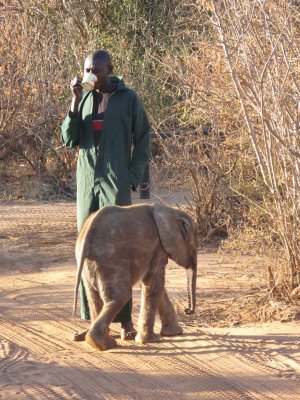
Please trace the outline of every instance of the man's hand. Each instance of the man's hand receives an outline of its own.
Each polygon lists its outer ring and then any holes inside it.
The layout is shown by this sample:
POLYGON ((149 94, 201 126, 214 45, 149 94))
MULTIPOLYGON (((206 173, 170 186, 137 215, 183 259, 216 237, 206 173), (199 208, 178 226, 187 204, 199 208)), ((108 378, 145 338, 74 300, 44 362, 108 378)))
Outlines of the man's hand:
POLYGON ((81 94, 83 89, 81 85, 82 79, 78 77, 74 77, 76 78, 73 78, 70 84, 70 86, 73 96, 74 97, 78 100, 82 99, 81 98, 81 94))
POLYGON ((70 86, 73 96, 71 104, 71 113, 72 111, 75 115, 78 111, 78 106, 80 101, 83 88, 82 89, 81 83, 82 79, 78 77, 74 77, 76 78, 73 78, 70 84, 70 86))

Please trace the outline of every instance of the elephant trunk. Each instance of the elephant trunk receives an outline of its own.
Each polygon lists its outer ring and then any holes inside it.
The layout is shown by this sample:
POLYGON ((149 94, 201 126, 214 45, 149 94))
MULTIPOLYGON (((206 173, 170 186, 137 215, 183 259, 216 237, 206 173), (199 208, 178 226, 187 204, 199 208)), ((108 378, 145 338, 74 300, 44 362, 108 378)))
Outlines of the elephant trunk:
POLYGON ((196 264, 191 268, 187 269, 187 283, 188 303, 188 308, 185 309, 185 313, 189 315, 194 313, 196 305, 196 290, 197 270, 197 264, 196 264))

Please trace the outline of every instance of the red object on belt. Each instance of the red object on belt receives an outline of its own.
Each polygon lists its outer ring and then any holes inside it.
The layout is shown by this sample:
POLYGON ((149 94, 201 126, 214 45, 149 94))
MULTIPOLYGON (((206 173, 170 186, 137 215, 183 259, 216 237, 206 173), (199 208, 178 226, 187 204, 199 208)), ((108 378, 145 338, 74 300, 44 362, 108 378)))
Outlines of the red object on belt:
POLYGON ((93 120, 92 123, 92 127, 94 132, 101 131, 103 128, 103 120, 93 120))

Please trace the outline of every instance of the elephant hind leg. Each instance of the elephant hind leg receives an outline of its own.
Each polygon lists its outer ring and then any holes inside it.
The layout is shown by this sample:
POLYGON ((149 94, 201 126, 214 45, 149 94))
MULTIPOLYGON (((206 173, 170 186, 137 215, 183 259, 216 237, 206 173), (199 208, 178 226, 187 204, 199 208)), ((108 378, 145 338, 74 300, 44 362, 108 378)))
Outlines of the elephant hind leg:
POLYGON ((93 323, 97 318, 101 311, 103 306, 103 302, 98 291, 91 288, 90 288, 87 295, 88 299, 89 309, 90 309, 91 323, 93 323))
POLYGON ((96 261, 86 260, 86 266, 84 270, 84 285, 86 292, 91 320, 92 324, 97 318, 100 313, 103 306, 103 302, 101 298, 100 292, 100 288, 99 288, 97 283, 99 279, 98 274, 99 265, 96 261))
MULTIPOLYGON (((81 283, 85 289, 88 302, 88 307, 91 320, 92 324, 96 320, 101 311, 103 304, 99 291, 93 287, 90 275, 91 271, 88 269, 85 270, 84 281, 81 283)), ((73 339, 75 341, 85 341, 88 330, 85 330, 78 333, 78 332, 74 334, 73 339)), ((93 266, 95 268, 96 264, 93 265, 89 260, 90 270, 93 266)))
POLYGON ((158 304, 158 310, 161 318, 162 326, 160 334, 163 336, 171 336, 180 335, 183 331, 183 330, 178 323, 175 311, 173 306, 169 299, 167 292, 166 292, 165 287, 162 291, 158 304))
POLYGON ((85 338, 86 342, 92 347, 98 350, 103 351, 117 346, 117 343, 115 339, 106 332, 104 335, 102 333, 101 335, 97 332, 93 332, 89 330, 86 335, 85 338))
POLYGON ((131 294, 128 294, 118 298, 117 300, 115 299, 106 300, 100 313, 97 318, 93 323, 90 329, 86 335, 86 340, 89 345, 101 351, 118 346, 115 339, 109 335, 109 326, 110 324, 121 309, 122 309, 129 299, 131 294))
MULTIPOLYGON (((96 319, 97 319, 97 317, 100 313, 103 306, 103 303, 100 297, 98 292, 90 289, 87 293, 88 293, 88 301, 91 319, 92 324, 96 319)), ((85 330, 79 333, 75 333, 73 339, 75 341, 83 341, 87 340, 87 336, 88 330, 85 330)))

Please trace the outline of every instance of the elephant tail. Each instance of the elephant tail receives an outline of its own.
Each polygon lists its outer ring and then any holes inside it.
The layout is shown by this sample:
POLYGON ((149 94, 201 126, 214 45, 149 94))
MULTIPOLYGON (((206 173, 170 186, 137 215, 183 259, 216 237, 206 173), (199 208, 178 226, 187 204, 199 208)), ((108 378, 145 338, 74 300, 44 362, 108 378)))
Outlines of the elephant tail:
POLYGON ((76 249, 77 269, 77 273, 75 289, 74 294, 73 313, 72 315, 75 316, 76 314, 77 309, 78 293, 81 277, 82 272, 85 260, 84 249, 84 240, 82 240, 80 244, 77 241, 76 249))

